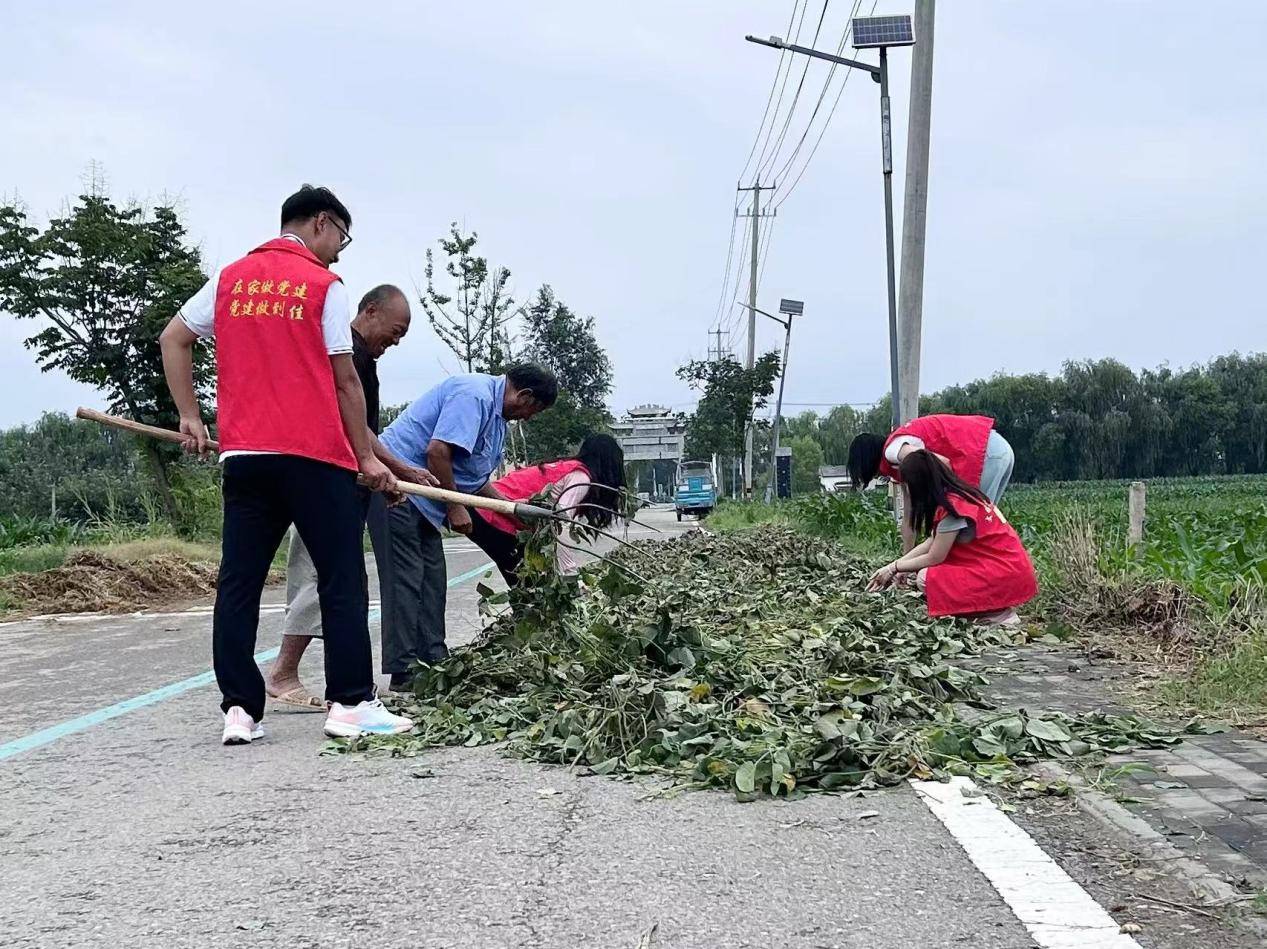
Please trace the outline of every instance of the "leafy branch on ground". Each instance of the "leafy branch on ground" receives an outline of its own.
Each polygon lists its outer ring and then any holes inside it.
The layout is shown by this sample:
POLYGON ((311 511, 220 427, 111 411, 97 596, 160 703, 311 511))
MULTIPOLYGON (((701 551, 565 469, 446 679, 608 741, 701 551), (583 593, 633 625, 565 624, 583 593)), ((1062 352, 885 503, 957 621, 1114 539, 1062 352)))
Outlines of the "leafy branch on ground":
POLYGON ((437 745, 477 745, 501 742, 515 755, 607 773, 664 775, 678 787, 725 787, 742 799, 819 790, 876 788, 916 777, 969 774, 994 783, 1019 778, 1018 765, 1041 758, 1078 756, 1176 743, 1179 733, 1136 718, 1010 711, 981 714, 983 677, 959 664, 962 659, 1009 641, 1002 631, 928 618, 920 598, 907 592, 875 596, 862 594, 871 563, 828 541, 776 527, 720 536, 691 534, 643 548, 637 569, 648 576, 645 584, 602 562, 570 580, 553 573, 552 532, 534 534, 526 556, 524 581, 511 596, 512 612, 496 617, 482 639, 435 666, 421 667, 405 710, 418 724, 410 735, 330 744, 329 752, 357 751, 408 756, 437 745))

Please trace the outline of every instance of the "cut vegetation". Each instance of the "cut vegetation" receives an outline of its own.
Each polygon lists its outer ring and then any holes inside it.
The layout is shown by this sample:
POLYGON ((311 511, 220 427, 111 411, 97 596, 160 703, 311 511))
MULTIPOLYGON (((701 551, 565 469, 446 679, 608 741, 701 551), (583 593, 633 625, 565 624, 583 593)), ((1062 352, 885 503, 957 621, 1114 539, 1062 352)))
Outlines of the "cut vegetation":
POLYGON ((727 787, 742 799, 834 789, 865 789, 954 772, 1000 783, 1018 777, 1017 763, 1174 743, 1176 732, 1132 717, 1070 717, 1033 710, 983 714, 982 677, 960 663, 964 658, 1007 641, 1000 631, 928 617, 919 597, 909 593, 863 594, 871 563, 836 544, 781 528, 763 527, 724 536, 690 535, 617 555, 644 579, 602 563, 588 570, 582 590, 550 571, 550 539, 538 537, 527 563, 531 582, 514 594, 512 615, 497 617, 483 640, 420 672, 406 710, 419 724, 410 735, 329 745, 330 753, 353 750, 409 756, 433 745, 475 745, 505 741, 513 754, 613 774, 661 774, 680 787, 727 787))
POLYGON ((124 612, 205 595, 214 591, 217 572, 215 558, 208 560, 203 549, 195 545, 172 541, 158 542, 135 542, 110 550, 81 549, 73 551, 60 566, 36 572, 11 574, 0 578, 0 602, 6 602, 10 608, 33 613, 124 612), (192 551, 198 559, 189 558, 192 551))

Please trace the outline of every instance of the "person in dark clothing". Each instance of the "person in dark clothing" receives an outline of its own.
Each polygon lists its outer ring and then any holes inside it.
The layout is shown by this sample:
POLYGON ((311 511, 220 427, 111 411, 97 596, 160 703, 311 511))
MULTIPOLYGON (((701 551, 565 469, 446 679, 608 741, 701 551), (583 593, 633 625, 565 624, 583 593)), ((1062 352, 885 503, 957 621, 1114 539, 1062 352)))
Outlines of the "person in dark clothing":
MULTIPOLYGON (((405 337, 411 322, 409 301, 399 288, 385 283, 369 291, 361 300, 351 326, 353 363, 365 394, 366 415, 375 454, 400 481, 428 484, 436 483, 427 471, 406 464, 385 448, 376 438, 381 430, 377 360, 405 337)), ((314 712, 324 710, 325 701, 307 691, 299 680, 299 662, 312 640, 323 636, 316 570, 311 557, 297 531, 291 531, 287 565, 287 605, 280 651, 266 678, 266 691, 274 703, 282 707, 314 712)), ((369 520, 371 534, 386 530, 386 498, 380 493, 361 488, 357 490, 362 507, 362 522, 369 520)))

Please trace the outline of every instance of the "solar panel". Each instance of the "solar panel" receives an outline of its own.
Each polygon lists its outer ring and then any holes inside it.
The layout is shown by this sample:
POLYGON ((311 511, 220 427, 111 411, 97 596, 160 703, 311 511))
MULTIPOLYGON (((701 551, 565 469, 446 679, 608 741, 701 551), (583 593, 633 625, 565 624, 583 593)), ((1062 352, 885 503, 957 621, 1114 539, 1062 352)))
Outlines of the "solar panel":
POLYGON ((793 315, 803 315, 803 301, 781 298, 780 303, 779 312, 784 314, 793 315))
POLYGON ((858 49, 894 46, 907 46, 914 45, 915 41, 913 30, 912 17, 908 15, 856 18, 852 20, 853 46, 858 49))

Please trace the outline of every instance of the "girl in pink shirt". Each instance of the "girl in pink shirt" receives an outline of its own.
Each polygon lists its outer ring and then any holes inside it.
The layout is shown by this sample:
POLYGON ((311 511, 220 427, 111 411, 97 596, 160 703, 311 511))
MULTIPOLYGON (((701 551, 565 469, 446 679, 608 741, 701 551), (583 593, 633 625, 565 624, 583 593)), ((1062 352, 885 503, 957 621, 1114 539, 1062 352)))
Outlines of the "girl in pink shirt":
MULTIPOLYGON (((547 490, 559 512, 582 523, 601 528, 609 527, 620 511, 622 490, 625 484, 623 451, 612 436, 600 433, 586 436, 576 456, 537 463, 514 471, 492 483, 492 487, 503 497, 516 502, 526 501, 547 490)), ((497 564, 508 585, 515 586, 524 551, 518 534, 526 525, 511 516, 472 508, 473 529, 469 538, 497 564)), ((558 545, 558 566, 561 573, 575 574, 577 565, 569 550, 558 545)))

